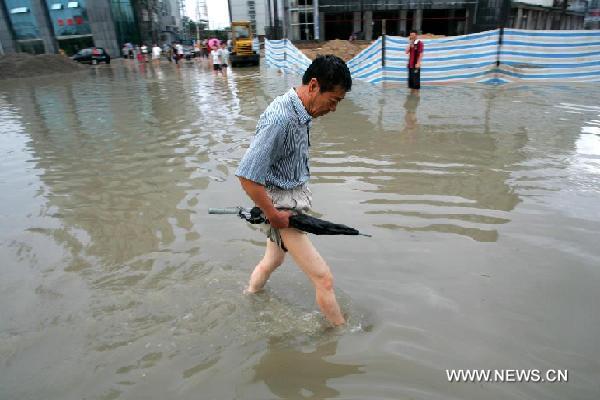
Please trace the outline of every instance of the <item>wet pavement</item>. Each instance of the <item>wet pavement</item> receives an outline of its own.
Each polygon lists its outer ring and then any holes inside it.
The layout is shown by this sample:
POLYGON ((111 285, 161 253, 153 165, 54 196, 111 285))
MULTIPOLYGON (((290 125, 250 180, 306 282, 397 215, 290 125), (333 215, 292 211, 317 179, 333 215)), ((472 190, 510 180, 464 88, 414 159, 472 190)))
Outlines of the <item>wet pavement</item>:
POLYGON ((201 399, 502 399, 597 399, 600 392, 600 290, 600 110, 598 85, 554 84, 493 87, 484 85, 426 87, 418 97, 401 86, 383 87, 357 82, 336 112, 315 121, 311 133, 311 171, 315 213, 327 219, 354 226, 374 237, 313 237, 313 241, 333 270, 340 304, 350 320, 346 328, 330 330, 317 310, 311 285, 290 259, 275 273, 262 294, 244 297, 242 289, 265 248, 262 233, 232 216, 209 216, 208 207, 250 205, 233 173, 252 136, 258 116, 273 98, 299 82, 299 77, 264 68, 235 69, 226 80, 199 64, 147 66, 118 62, 72 75, 0 83, 0 399, 123 399, 156 398, 201 399), (568 369, 568 383, 448 383, 446 369, 568 369))

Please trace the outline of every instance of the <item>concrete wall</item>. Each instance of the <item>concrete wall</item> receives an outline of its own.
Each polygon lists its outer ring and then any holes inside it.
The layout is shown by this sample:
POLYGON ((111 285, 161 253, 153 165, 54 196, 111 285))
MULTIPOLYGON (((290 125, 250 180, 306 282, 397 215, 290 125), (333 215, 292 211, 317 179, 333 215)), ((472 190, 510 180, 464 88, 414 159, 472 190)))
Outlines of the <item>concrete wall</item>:
POLYGON ((12 31, 10 27, 10 23, 4 1, 0 1, 0 53, 7 54, 16 52, 16 44, 14 40, 14 36, 12 31))
POLYGON ((530 5, 534 5, 548 7, 553 7, 554 1, 555 0, 520 0, 517 2, 530 5))
POLYGON ((583 15, 563 14, 561 11, 549 9, 534 9, 526 8, 519 4, 516 11, 513 8, 513 13, 516 13, 516 17, 513 19, 511 28, 533 30, 576 30, 583 29, 583 23, 584 19, 583 15))
POLYGON ((88 17, 94 40, 96 46, 105 48, 111 57, 117 57, 121 54, 120 45, 117 41, 117 37, 111 11, 110 0, 95 0, 93 1, 87 1, 87 7, 88 17))
MULTIPOLYGON (((171 16, 175 18, 174 25, 178 27, 181 27, 182 22, 179 8, 177 4, 177 0, 163 0, 169 5, 170 15, 171 16)), ((187 12, 191 11, 188 8, 187 12)))
MULTIPOLYGON (((255 34, 260 35, 265 35, 265 25, 269 25, 267 18, 267 5, 265 0, 255 0, 255 14, 256 30, 255 34)), ((247 0, 228 0, 231 8, 231 13, 230 17, 232 21, 251 21, 248 11, 247 0)))
POLYGON ((46 53, 58 53, 58 44, 54 34, 54 29, 48 14, 46 2, 45 0, 31 0, 31 10, 38 26, 42 41, 43 41, 46 53))
POLYGON ((481 0, 477 8, 473 7, 472 32, 478 32, 496 29, 499 25, 500 21, 502 0, 498 0, 497 7, 495 0, 481 0))

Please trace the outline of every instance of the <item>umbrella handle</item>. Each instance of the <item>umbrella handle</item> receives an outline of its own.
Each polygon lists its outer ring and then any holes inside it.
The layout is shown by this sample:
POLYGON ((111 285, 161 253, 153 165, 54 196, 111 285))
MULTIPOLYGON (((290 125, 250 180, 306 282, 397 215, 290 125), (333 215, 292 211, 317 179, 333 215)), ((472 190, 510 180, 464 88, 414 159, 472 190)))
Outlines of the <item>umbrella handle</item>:
POLYGON ((240 213, 240 211, 245 210, 241 207, 230 207, 226 208, 209 208, 208 211, 209 214, 231 214, 236 215, 240 213))

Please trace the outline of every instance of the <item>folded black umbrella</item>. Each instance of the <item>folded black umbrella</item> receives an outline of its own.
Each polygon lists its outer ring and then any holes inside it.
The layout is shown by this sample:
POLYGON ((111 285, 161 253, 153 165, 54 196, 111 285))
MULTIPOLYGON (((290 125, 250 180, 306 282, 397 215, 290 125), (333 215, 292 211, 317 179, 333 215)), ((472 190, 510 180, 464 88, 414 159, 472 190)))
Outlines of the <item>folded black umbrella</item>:
MULTIPOLYGON (((338 224, 311 216, 306 214, 296 214, 289 217, 289 226, 309 233, 320 235, 358 235, 371 237, 371 235, 361 233, 354 228, 342 224, 338 224)), ((209 214, 236 214, 241 218, 253 224, 269 223, 258 206, 251 209, 246 209, 239 206, 234 208, 216 209, 213 208, 209 209, 209 214)))
POLYGON ((293 215, 289 218, 289 226, 303 231, 317 235, 356 235, 369 236, 371 235, 362 234, 356 229, 343 224, 339 224, 324 220, 305 214, 299 214, 293 215))

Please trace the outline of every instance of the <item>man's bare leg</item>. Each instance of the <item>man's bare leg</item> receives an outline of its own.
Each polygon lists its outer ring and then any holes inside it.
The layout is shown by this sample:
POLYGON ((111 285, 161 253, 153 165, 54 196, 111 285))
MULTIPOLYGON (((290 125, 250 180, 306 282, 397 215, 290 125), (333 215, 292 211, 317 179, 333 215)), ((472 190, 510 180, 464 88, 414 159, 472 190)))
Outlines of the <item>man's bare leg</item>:
POLYGON ((244 292, 248 293, 256 293, 262 289, 272 272, 283 263, 285 255, 284 251, 276 244, 267 238, 267 244, 265 254, 263 258, 256 266, 252 274, 247 288, 244 292))
POLYGON ((307 235, 295 229, 286 228, 279 231, 286 247, 296 263, 310 279, 314 286, 316 291, 316 301, 325 317, 335 326, 344 324, 345 320, 338 305, 333 288, 333 277, 329 267, 313 245, 307 235))

